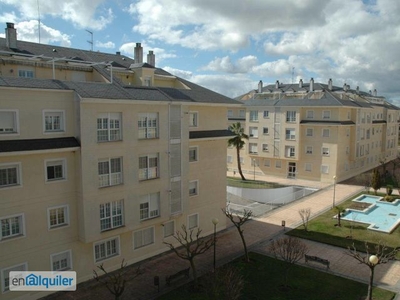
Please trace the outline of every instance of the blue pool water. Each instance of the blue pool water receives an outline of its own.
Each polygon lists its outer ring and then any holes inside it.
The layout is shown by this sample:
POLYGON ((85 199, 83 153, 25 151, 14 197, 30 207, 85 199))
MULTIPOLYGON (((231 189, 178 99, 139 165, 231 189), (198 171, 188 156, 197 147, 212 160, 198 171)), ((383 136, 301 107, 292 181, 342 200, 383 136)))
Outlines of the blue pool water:
POLYGON ((352 209, 347 209, 344 215, 341 219, 351 221, 362 223, 370 224, 369 229, 389 233, 395 229, 399 225, 400 221, 400 200, 398 199, 391 203, 382 201, 379 200, 383 198, 369 195, 362 195, 352 201, 357 202, 371 203, 372 205, 368 208, 363 211, 356 210, 352 209))

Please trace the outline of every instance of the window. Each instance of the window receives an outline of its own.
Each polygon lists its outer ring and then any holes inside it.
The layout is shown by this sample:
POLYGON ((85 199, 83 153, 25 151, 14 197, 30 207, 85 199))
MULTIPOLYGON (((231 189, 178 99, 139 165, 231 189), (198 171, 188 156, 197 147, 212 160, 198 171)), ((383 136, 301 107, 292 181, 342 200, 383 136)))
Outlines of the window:
POLYGON ((64 131, 64 111, 45 111, 43 112, 44 116, 44 132, 57 132, 64 131))
POLYGON ((159 177, 158 164, 159 166, 158 159, 158 154, 150 154, 148 155, 139 157, 139 180, 145 180, 157 178, 159 177))
POLYGON ((66 163, 65 159, 59 159, 57 160, 49 160, 45 161, 46 167, 46 180, 49 181, 53 181, 62 180, 66 178, 65 174, 66 164, 66 163))
POLYGON ((263 118, 269 118, 269 111, 263 111, 263 118))
POLYGON ((246 111, 244 110, 239 110, 239 117, 241 118, 245 118, 246 116, 246 111))
POLYGON ((152 80, 150 79, 153 79, 149 76, 145 76, 147 77, 144 77, 144 86, 150 87, 151 85, 152 80))
POLYGON ((189 215, 188 218, 188 229, 190 230, 198 227, 199 225, 199 215, 197 214, 192 214, 194 215, 189 215))
POLYGON ((123 200, 117 200, 119 201, 107 202, 109 203, 100 204, 100 230, 103 231, 109 230, 120 227, 124 225, 123 214, 123 200))
POLYGON ((52 207, 48 209, 48 221, 49 229, 59 228, 60 227, 65 226, 69 224, 69 209, 67 205, 63 205, 63 206, 52 207))
POLYGON ((258 111, 256 110, 251 110, 250 113, 250 121, 253 122, 257 122, 258 120, 258 111))
POLYGON ((240 164, 243 165, 244 163, 244 158, 242 157, 240 157, 240 164))
POLYGON ((259 166, 259 162, 258 159, 252 159, 251 162, 251 167, 259 166))
POLYGON ((0 167, 0 188, 2 187, 6 187, 20 185, 20 166, 19 162, 14 164, 1 164, 0 167))
POLYGON ((158 113, 140 113, 138 116, 138 138, 141 139, 151 139, 158 138, 158 113))
POLYGON ((323 111, 323 117, 322 115, 323 119, 330 119, 331 117, 331 111, 323 111))
POLYGON ((233 111, 232 110, 228 110, 227 112, 227 116, 228 118, 232 118, 233 116, 233 111))
POLYGON ((268 144, 262 144, 262 148, 264 152, 268 152, 269 150, 268 144))
POLYGON ((275 163, 275 167, 277 168, 281 168, 281 161, 279 160, 278 159, 275 163))
POLYGON ((175 223, 174 221, 170 221, 163 224, 162 224, 163 226, 164 238, 171 236, 173 236, 175 231, 175 223))
POLYGON ((119 255, 119 247, 120 249, 119 241, 119 237, 115 237, 110 239, 101 241, 94 244, 95 259, 95 263, 106 259, 111 257, 119 255))
POLYGON ((305 163, 305 171, 310 172, 312 171, 312 164, 310 163, 305 163))
POLYGON ((0 110, 0 134, 3 134, 18 133, 18 111, 14 110, 0 110))
POLYGON ((140 220, 144 220, 157 217, 160 216, 160 194, 161 193, 157 192, 155 193, 147 194, 140 197, 140 220))
POLYGON ((321 173, 326 174, 330 173, 329 172, 329 166, 325 165, 321 165, 321 173))
POLYGON ((229 155, 227 157, 227 163, 230 164, 233 162, 233 157, 229 155))
POLYGON ((120 113, 103 113, 98 115, 97 120, 97 142, 115 141, 122 140, 121 128, 121 124, 122 114, 120 113))
POLYGON ((22 78, 34 78, 34 74, 33 70, 18 70, 18 76, 22 78))
POLYGON ((268 135, 269 133, 269 128, 267 127, 263 127, 263 133, 264 135, 268 135))
POLYGON ((330 135, 330 130, 328 129, 323 129, 322 136, 325 137, 329 137, 330 135))
POLYGON ((286 139, 289 140, 294 140, 296 139, 295 130, 296 129, 286 129, 286 139))
POLYGON ((312 137, 313 135, 313 128, 307 128, 306 131, 306 136, 308 136, 312 137))
POLYGON ((258 138, 258 127, 249 127, 249 136, 251 137, 258 138))
POLYGON ((51 255, 51 263, 52 271, 64 271, 72 269, 72 265, 71 250, 66 251, 54 254, 51 255))
POLYGON ((286 157, 294 157, 295 155, 295 147, 291 146, 286 146, 285 149, 286 157))
POLYGON ((306 146, 306 154, 312 154, 313 152, 313 147, 311 146, 306 146))
POLYGON ((192 147, 190 147, 189 150, 189 162, 194 162, 198 161, 198 147, 196 146, 192 147))
POLYGON ((1 226, 0 241, 7 239, 25 235, 24 234, 24 219, 23 214, 19 214, 21 215, 17 215, 5 217, 0 219, 1 222, 1 226))
POLYGON ((1 270, 2 288, 2 292, 4 293, 9 291, 9 273, 12 271, 26 271, 28 270, 27 263, 23 263, 23 264, 16 265, 11 267, 5 268, 1 270))
POLYGON ((198 113, 196 112, 189 112, 189 127, 198 127, 198 113))
POLYGON ((264 161, 264 166, 269 167, 270 167, 270 161, 271 160, 267 159, 265 160, 264 161))
POLYGON ((296 122, 296 111, 287 111, 286 116, 286 121, 289 122, 296 122))
POLYGON ((306 114, 306 118, 309 119, 313 119, 314 117, 314 111, 310 110, 312 111, 307 111, 306 114))
POLYGON ((257 154, 258 152, 258 145, 255 143, 249 143, 249 153, 252 154, 257 154))
POLYGON ((325 156, 329 156, 329 148, 325 147, 323 147, 322 150, 322 155, 325 156))
POLYGON ((122 158, 109 158, 111 159, 100 160, 98 163, 99 187, 103 187, 117 185, 122 183, 122 158))
POLYGON ((137 231, 133 233, 133 238, 134 246, 133 244, 134 249, 139 249, 139 248, 147 246, 153 244, 155 239, 154 231, 154 227, 151 227, 149 228, 137 231))
POLYGON ((198 195, 198 180, 194 181, 190 181, 189 184, 189 196, 193 196, 198 195))

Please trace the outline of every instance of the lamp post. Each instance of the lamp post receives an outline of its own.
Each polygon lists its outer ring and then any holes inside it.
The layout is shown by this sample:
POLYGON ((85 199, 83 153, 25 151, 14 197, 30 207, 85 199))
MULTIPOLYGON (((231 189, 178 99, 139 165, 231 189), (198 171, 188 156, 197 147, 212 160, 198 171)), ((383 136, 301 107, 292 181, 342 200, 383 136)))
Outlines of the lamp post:
POLYGON ((333 204, 332 208, 335 208, 335 191, 337 176, 335 176, 337 175, 333 176, 334 183, 333 184, 333 204))
POLYGON ((372 290, 374 273, 374 269, 377 264, 378 264, 379 260, 379 258, 375 255, 371 255, 368 260, 368 265, 370 268, 370 277, 368 289, 368 294, 366 299, 368 300, 372 300, 372 290))
POLYGON ((213 217, 212 222, 214 225, 214 249, 213 264, 213 268, 215 274, 216 268, 216 227, 219 221, 218 218, 214 218, 213 217))
POLYGON ((253 176, 255 182, 255 171, 256 163, 256 159, 253 159, 253 163, 254 173, 253 174, 254 178, 253 176))

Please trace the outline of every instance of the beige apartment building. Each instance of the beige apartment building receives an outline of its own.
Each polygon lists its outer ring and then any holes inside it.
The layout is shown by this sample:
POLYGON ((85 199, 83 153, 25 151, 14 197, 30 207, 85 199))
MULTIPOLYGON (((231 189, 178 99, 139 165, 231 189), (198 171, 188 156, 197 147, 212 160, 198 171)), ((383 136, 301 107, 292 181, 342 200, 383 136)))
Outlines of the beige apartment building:
MULTIPOLYGON (((329 182, 340 181, 347 179, 378 166, 383 162, 389 162, 397 157, 400 109, 379 96, 376 90, 367 93, 360 91, 359 87, 352 89, 346 84, 342 87, 334 86, 331 78, 327 84, 315 83, 312 78, 309 83, 283 84, 278 81, 273 85, 264 86, 261 80, 258 89, 236 98, 244 103, 242 108, 229 108, 228 113, 228 123, 241 122, 250 138, 241 152, 241 162, 244 173, 251 174, 273 174, 277 176, 329 182)), ((237 172, 236 150, 231 148, 228 152, 227 160, 228 170, 237 172)))
POLYGON ((109 54, 19 41, 13 23, 7 23, 6 38, 0 38, 0 273, 0 299, 35 299, 46 293, 9 292, 9 272, 15 270, 39 271, 66 270, 77 271, 78 283, 92 278, 92 271, 102 262, 108 271, 119 267, 123 258, 127 263, 135 263, 168 250, 163 241, 174 242, 172 235, 184 225, 191 229, 201 228, 205 236, 213 231, 212 218, 219 218, 217 230, 226 228, 226 219, 221 210, 226 204, 226 151, 227 139, 231 134, 227 129, 227 107, 239 107, 240 103, 187 81, 156 67, 154 54, 149 51, 147 63, 142 62, 143 52, 140 43, 133 49, 135 60, 120 54, 109 54))

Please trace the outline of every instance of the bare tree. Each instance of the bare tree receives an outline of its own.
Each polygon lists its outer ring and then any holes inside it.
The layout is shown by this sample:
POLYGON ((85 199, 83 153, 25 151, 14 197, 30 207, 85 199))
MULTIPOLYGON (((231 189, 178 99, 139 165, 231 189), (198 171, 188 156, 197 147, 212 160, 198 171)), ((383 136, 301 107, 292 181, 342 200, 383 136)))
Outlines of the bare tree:
POLYGON ((358 183, 364 186, 366 193, 367 191, 368 195, 371 187, 372 181, 372 173, 370 172, 366 173, 365 173, 357 175, 355 178, 357 182, 358 183))
POLYGON ((311 214, 311 209, 309 208, 305 209, 301 209, 300 208, 299 213, 301 217, 303 226, 305 231, 308 231, 308 225, 311 214))
POLYGON ((96 270, 93 270, 94 275, 93 276, 95 280, 105 286, 114 297, 115 300, 119 300, 124 291, 126 284, 129 280, 132 280, 138 276, 142 274, 140 267, 134 270, 132 274, 130 275, 126 267, 128 265, 122 260, 120 268, 114 272, 110 273, 105 270, 103 264, 96 267, 105 274, 99 275, 96 270))
POLYGON ((301 241, 300 239, 289 236, 290 237, 285 237, 278 240, 273 240, 270 245, 269 249, 273 254, 276 258, 285 261, 283 274, 284 278, 284 287, 288 287, 288 277, 290 268, 297 262, 304 257, 304 255, 308 252, 308 248, 306 244, 301 241))
POLYGON ((200 236, 202 230, 198 227, 195 234, 193 229, 187 230, 186 226, 182 225, 182 231, 176 231, 176 233, 173 237, 179 242, 183 249, 177 249, 174 245, 170 243, 164 242, 164 244, 168 245, 171 250, 176 253, 179 258, 189 261, 192 271, 194 282, 194 287, 197 288, 198 286, 198 280, 197 271, 194 259, 199 255, 203 254, 213 246, 215 241, 213 237, 209 239, 205 239, 200 236))
POLYGON ((243 244, 245 255, 245 261, 248 262, 250 261, 247 248, 246 242, 243 234, 244 230, 242 227, 245 223, 251 219, 254 213, 250 210, 245 209, 242 214, 244 215, 234 214, 226 209, 222 209, 222 210, 226 216, 234 225, 237 229, 241 238, 243 244))
POLYGON ((223 267, 217 270, 214 276, 209 276, 205 278, 205 285, 204 283, 205 292, 209 299, 213 299, 236 300, 240 298, 245 283, 243 277, 238 269, 230 266, 227 267, 223 267))
POLYGON ((345 210, 344 211, 343 207, 339 206, 335 206, 335 208, 337 212, 337 219, 338 221, 337 226, 340 227, 341 227, 341 215, 345 210))
POLYGON ((382 242, 374 245, 374 249, 371 249, 369 244, 365 241, 365 253, 359 253, 354 245, 348 248, 346 254, 356 259, 360 264, 364 264, 370 268, 370 275, 368 288, 368 292, 366 300, 372 300, 372 292, 374 272, 375 267, 380 264, 384 264, 391 260, 394 260, 396 255, 400 248, 396 248, 390 251, 382 242), (371 254, 371 251, 372 250, 374 254, 371 254))

